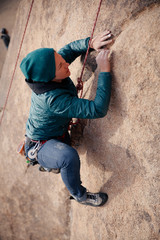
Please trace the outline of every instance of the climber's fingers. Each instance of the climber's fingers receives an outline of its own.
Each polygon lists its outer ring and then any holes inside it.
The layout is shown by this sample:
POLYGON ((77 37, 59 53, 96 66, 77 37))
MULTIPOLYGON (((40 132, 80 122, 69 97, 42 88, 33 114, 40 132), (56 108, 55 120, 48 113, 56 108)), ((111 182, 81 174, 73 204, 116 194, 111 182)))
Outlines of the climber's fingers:
POLYGON ((103 37, 111 33, 111 31, 110 30, 106 30, 100 33, 100 37, 103 37))
POLYGON ((108 34, 102 37, 101 36, 101 41, 104 41, 112 37, 114 35, 112 33, 108 33, 108 34))
POLYGON ((109 44, 113 42, 113 40, 111 39, 113 35, 110 30, 108 30, 104 31, 105 32, 99 34, 91 40, 91 45, 89 46, 97 51, 103 50, 102 49, 103 47, 109 44))
POLYGON ((101 43, 98 50, 102 50, 100 49, 104 47, 104 46, 108 47, 106 46, 110 44, 114 41, 113 40, 114 39, 109 40, 101 42, 101 43))
POLYGON ((97 54, 96 60, 98 67, 99 68, 101 72, 110 72, 110 67, 109 56, 108 56, 110 52, 109 50, 101 50, 98 55, 97 54))

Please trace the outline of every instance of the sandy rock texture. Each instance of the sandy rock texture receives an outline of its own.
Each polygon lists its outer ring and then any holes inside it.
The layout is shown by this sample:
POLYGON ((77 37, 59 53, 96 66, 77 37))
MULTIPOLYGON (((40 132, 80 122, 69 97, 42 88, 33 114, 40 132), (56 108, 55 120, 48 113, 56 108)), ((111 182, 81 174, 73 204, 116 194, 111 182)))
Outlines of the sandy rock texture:
MULTIPOLYGON (((31 92, 25 84, 23 76, 18 66, 16 71, 10 95, 0 131, 0 162, 0 240, 26 240, 30 239, 49 240, 154 240, 160 239, 160 190, 159 143, 160 139, 159 126, 160 112, 159 108, 160 96, 160 49, 159 45, 160 39, 160 0, 139 0, 135 1, 123 0, 112 1, 108 0, 102 2, 101 10, 97 24, 95 35, 99 32, 110 28, 115 36, 115 42, 111 48, 112 74, 113 78, 111 103, 107 116, 101 119, 87 121, 81 141, 77 148, 81 159, 81 174, 83 185, 92 192, 103 191, 109 194, 109 202, 101 208, 95 208, 81 205, 74 201, 68 200, 69 194, 65 188, 60 175, 39 172, 37 166, 29 168, 27 172, 25 160, 16 154, 16 149, 25 132, 25 123, 29 112, 31 92)), ((57 50, 66 44, 74 40, 90 36, 99 1, 92 0, 70 1, 65 0, 61 1, 38 0, 34 3, 18 65, 27 53, 41 47, 53 47, 57 50)), ((0 89, 1 103, 1 108, 6 95, 6 91, 10 81, 31 2, 32 1, 23 0, 20 5, 9 50, 2 74, 2 84, 0 89)), ((94 99, 97 84, 98 74, 95 62, 96 53, 92 52, 88 60, 84 76, 85 85, 84 92, 84 98, 94 99)), ((70 68, 72 73, 71 77, 75 82, 81 71, 83 58, 78 58, 70 68)))
MULTIPOLYGON (((11 38, 12 38, 12 31, 13 29, 16 16, 16 14, 19 4, 21 0, 1 0, 0 3, 0 29, 5 28, 7 29, 11 38)), ((4 44, 2 40, 0 40, 0 75, 1 77, 1 72, 3 68, 3 64, 4 64, 7 52, 7 49, 4 44)))

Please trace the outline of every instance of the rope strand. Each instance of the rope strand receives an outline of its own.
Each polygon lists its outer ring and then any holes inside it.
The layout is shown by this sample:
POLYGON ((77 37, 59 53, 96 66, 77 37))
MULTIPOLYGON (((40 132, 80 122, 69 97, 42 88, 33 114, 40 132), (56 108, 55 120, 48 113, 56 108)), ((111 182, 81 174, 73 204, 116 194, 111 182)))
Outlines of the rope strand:
POLYGON ((87 51, 85 57, 81 73, 80 77, 77 79, 78 85, 77 83, 76 89, 77 87, 77 92, 80 91, 81 91, 80 99, 81 97, 82 99, 83 89, 83 83, 82 78, 85 66, 89 52, 90 47, 93 36, 95 29, 97 21, 101 6, 103 0, 100 0, 98 9, 96 17, 93 28, 91 36, 89 42, 87 51))
MULTIPOLYGON (((12 85, 14 77, 18 62, 21 50, 25 35, 27 28, 31 13, 34 1, 35 0, 32 0, 29 12, 26 23, 24 32, 22 38, 18 53, 15 66, 14 69, 11 80, 7 94, 7 95, 3 109, 2 114, 0 121, 0 126, 2 123, 2 121, 4 116, 4 112, 5 112, 8 100, 12 85)), ((84 70, 88 55, 91 43, 93 36, 97 21, 101 6, 103 0, 100 0, 100 1, 96 17, 93 28, 91 36, 89 42, 87 51, 85 57, 81 73, 80 77, 77 80, 78 83, 76 87, 77 89, 77 91, 81 91, 80 99, 81 97, 82 99, 83 89, 83 83, 82 79, 84 70)))
POLYGON ((15 66, 14 69, 11 80, 7 94, 7 95, 3 109, 0 121, 0 126, 2 123, 2 121, 4 116, 4 112, 5 112, 8 100, 12 85, 14 77, 18 62, 21 50, 25 35, 29 20, 31 13, 31 12, 33 6, 34 0, 32 0, 29 12, 27 19, 27 20, 24 32, 22 38, 18 53, 15 66))
MULTIPOLYGON (((93 36, 97 21, 101 6, 103 0, 100 0, 98 9, 96 17, 93 28, 91 36, 88 44, 88 48, 86 53, 83 65, 80 77, 77 79, 77 83, 78 82, 76 87, 77 91, 77 94, 80 90, 81 91, 80 96, 80 98, 82 98, 83 92, 83 88, 84 82, 83 84, 82 78, 85 66, 89 52, 89 51, 91 44, 91 43, 93 36)), ((69 128, 68 129, 70 130, 72 125, 75 125, 79 123, 80 121, 80 119, 76 119, 78 120, 74 123, 73 123, 72 119, 69 124, 69 128)))

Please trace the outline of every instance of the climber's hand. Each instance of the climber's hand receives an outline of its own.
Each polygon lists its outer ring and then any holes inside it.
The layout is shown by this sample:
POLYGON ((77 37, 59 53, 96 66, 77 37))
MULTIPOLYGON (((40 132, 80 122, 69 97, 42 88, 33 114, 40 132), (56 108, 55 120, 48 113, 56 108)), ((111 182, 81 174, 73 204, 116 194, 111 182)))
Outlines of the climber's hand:
POLYGON ((91 40, 91 45, 89 46, 97 51, 101 51, 103 48, 107 48, 107 46, 113 42, 113 39, 110 39, 113 37, 113 33, 112 35, 111 31, 107 30, 99 34, 91 40))
POLYGON ((97 54, 96 60, 98 67, 99 68, 101 72, 110 72, 110 65, 109 58, 108 56, 110 51, 108 50, 101 50, 98 55, 97 54))

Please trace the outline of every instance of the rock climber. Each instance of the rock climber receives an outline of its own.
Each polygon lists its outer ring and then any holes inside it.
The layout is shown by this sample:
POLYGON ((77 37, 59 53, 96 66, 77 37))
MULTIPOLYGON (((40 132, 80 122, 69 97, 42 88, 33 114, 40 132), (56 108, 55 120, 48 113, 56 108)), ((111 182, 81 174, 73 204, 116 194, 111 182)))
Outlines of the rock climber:
POLYGON ((2 39, 6 47, 7 48, 8 48, 10 41, 10 36, 8 35, 8 31, 4 28, 2 28, 0 32, 2 35, 1 34, 1 39, 2 39))
POLYGON ((76 88, 69 76, 70 74, 69 65, 78 57, 87 51, 90 38, 81 39, 70 43, 62 48, 57 52, 52 48, 41 48, 31 52, 23 59, 20 65, 21 70, 24 74, 26 83, 28 84, 32 91, 30 113, 26 125, 25 153, 27 157, 31 155, 30 151, 35 149, 34 156, 42 167, 49 171, 52 169, 60 171, 63 182, 69 191, 73 199, 82 204, 93 206, 102 206, 107 200, 109 196, 105 193, 91 193, 83 186, 80 177, 80 159, 77 152, 70 144, 70 137, 68 133, 68 126, 72 118, 89 119, 103 118, 107 113, 110 99, 111 89, 111 83, 110 64, 108 55, 110 51, 106 48, 113 40, 111 39, 112 33, 108 30, 99 34, 91 40, 90 48, 97 51, 98 53, 96 60, 99 70, 97 91, 95 99, 91 101, 90 100, 78 98, 76 88))

